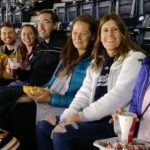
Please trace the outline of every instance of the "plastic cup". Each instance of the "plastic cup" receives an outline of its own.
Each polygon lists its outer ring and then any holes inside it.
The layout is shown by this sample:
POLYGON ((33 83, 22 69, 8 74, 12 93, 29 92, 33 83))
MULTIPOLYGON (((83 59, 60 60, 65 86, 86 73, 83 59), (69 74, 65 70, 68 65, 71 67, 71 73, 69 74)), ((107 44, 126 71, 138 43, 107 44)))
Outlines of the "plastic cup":
POLYGON ((135 113, 129 112, 124 112, 118 115, 118 122, 120 129, 120 138, 119 136, 121 143, 127 144, 131 142, 132 142, 134 134, 135 125, 137 121, 137 115, 135 113))
POLYGON ((19 63, 15 63, 11 65, 11 74, 12 78, 16 78, 17 74, 17 71, 20 65, 19 63))
POLYGON ((18 64, 15 58, 10 58, 9 57, 8 62, 10 66, 10 73, 12 77, 12 78, 16 78, 17 74, 17 70, 20 66, 19 62, 18 64))

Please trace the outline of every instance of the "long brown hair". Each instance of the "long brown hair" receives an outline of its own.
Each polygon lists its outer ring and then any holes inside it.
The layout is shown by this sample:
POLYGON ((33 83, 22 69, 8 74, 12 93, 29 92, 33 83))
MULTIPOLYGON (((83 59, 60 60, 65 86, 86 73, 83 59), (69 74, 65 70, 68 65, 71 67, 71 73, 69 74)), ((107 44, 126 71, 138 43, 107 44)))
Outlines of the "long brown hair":
POLYGON ((121 35, 121 42, 116 52, 115 53, 115 60, 117 60, 121 55, 122 57, 122 61, 124 60, 127 54, 130 50, 137 51, 144 51, 134 42, 133 41, 129 34, 127 27, 124 22, 121 18, 121 17, 114 13, 111 14, 107 15, 102 17, 99 24, 98 30, 97 37, 94 48, 93 49, 93 53, 94 61, 93 65, 96 70, 98 70, 98 69, 102 63, 105 58, 105 57, 107 54, 106 50, 103 46, 102 42, 101 41, 101 29, 104 24, 108 21, 111 20, 115 21, 120 31, 121 35))
POLYGON ((92 54, 90 53, 92 52, 95 40, 96 28, 96 22, 94 18, 91 16, 85 14, 75 18, 72 23, 71 29, 71 33, 67 43, 63 50, 62 49, 61 58, 62 62, 60 68, 59 66, 58 72, 64 71, 65 69, 65 75, 68 75, 73 71, 74 67, 78 64, 80 60, 92 54), (89 42, 89 44, 86 51, 85 52, 82 56, 79 56, 78 50, 74 47, 71 34, 72 34, 72 32, 74 25, 77 21, 82 21, 87 23, 88 25, 89 23, 89 29, 91 33, 92 36, 91 37, 93 40, 89 42))
MULTIPOLYGON (((32 47, 34 48, 38 42, 38 32, 35 26, 30 24, 26 24, 22 25, 20 33, 20 35, 24 27, 27 27, 32 29, 33 33, 34 33, 36 38, 35 41, 35 45, 32 47)), ((20 47, 23 59, 26 58, 28 52, 26 47, 24 43, 23 43, 21 39, 21 42, 20 47)))

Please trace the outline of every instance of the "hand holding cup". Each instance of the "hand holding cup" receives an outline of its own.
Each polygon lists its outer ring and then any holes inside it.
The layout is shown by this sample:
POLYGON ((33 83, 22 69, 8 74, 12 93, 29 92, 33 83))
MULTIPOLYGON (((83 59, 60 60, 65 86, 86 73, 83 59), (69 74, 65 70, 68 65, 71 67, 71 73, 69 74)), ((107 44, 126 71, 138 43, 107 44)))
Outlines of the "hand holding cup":
POLYGON ((126 144, 130 142, 132 142, 134 133, 135 125, 138 120, 137 115, 135 113, 129 112, 128 113, 125 109, 121 109, 121 108, 119 109, 113 113, 112 118, 113 119, 109 121, 114 123, 114 131, 118 136, 118 140, 122 143, 126 144))

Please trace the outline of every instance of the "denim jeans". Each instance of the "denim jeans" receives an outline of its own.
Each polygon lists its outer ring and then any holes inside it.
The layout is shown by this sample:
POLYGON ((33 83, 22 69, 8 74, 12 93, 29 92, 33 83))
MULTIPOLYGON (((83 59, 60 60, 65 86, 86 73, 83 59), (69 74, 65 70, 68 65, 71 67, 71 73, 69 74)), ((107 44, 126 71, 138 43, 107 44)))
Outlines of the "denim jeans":
POLYGON ((51 132, 54 127, 54 126, 50 124, 45 120, 37 122, 36 127, 36 132, 37 148, 39 150, 52 150, 53 148, 53 146, 51 138, 51 132))
POLYGON ((45 121, 41 121, 37 123, 37 131, 36 129, 37 142, 38 150, 43 150, 41 149, 48 150, 54 150, 52 149, 59 150, 95 150, 97 149, 93 146, 93 142, 98 139, 101 139, 108 138, 116 136, 113 129, 113 124, 109 124, 108 121, 110 117, 98 121, 90 122, 81 122, 77 123, 79 128, 80 129, 75 129, 71 126, 73 125, 67 125, 66 128, 67 132, 65 133, 54 133, 53 136, 53 141, 50 137, 51 132, 54 127, 54 126, 45 121))

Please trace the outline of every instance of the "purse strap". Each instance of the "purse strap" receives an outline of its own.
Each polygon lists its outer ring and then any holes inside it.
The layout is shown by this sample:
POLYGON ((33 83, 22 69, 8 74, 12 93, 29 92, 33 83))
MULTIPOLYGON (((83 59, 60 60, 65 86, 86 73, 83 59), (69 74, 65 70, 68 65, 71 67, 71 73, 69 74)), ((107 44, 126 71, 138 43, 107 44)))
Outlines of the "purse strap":
POLYGON ((135 137, 139 136, 138 135, 138 133, 140 125, 141 120, 144 115, 150 106, 150 101, 149 103, 144 110, 141 115, 138 116, 139 120, 136 126, 134 133, 135 137))
POLYGON ((141 119, 150 106, 150 101, 149 103, 146 107, 141 115, 140 114, 140 119, 141 119))

